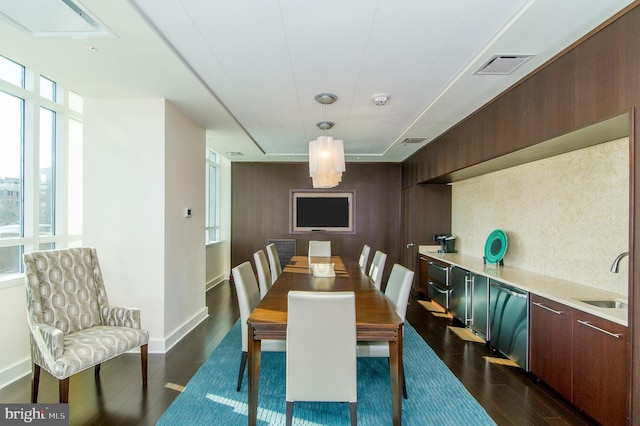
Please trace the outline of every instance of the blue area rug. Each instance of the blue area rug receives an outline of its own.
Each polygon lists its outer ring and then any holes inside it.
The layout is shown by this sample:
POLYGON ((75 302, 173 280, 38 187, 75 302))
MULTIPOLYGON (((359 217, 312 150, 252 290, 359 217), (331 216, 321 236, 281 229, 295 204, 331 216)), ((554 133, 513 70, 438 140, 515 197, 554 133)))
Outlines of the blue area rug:
MULTIPOLYGON (((409 399, 403 400, 402 411, 403 425, 491 425, 495 424, 484 410, 410 325, 405 322, 404 343, 404 360, 406 381, 409 399)), ((241 329, 238 321, 200 369, 196 373, 181 393, 158 421, 157 425, 247 425, 247 382, 246 371, 240 393, 235 391, 241 351, 241 329)), ((358 363, 358 424, 376 426, 391 424, 391 406, 389 369, 387 360, 383 358, 359 358, 358 363)), ((285 353, 262 353, 259 393, 258 425, 285 425, 285 353)), ((348 403, 318 403, 296 402, 294 409, 293 425, 349 425, 350 421, 348 403)))

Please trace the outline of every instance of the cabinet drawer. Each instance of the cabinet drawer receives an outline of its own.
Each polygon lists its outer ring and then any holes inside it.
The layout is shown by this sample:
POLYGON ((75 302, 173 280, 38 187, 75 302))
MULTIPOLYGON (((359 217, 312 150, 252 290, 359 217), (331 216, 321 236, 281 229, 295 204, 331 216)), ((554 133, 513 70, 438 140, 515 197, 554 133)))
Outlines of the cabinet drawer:
POLYGON ((435 301, 439 304, 446 309, 449 309, 450 305, 450 290, 443 288, 440 284, 430 280, 428 283, 429 288, 428 292, 431 299, 435 301))
POLYGON ((429 260, 428 266, 429 274, 429 279, 437 282, 446 287, 450 286, 449 285, 449 267, 429 260))

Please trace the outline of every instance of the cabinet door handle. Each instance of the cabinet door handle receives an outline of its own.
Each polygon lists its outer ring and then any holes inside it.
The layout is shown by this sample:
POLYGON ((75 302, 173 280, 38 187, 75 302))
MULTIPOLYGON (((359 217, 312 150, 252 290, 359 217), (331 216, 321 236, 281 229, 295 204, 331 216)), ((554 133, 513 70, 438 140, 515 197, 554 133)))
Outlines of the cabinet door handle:
POLYGON ((562 315, 563 313, 563 311, 558 311, 548 307, 538 302, 532 302, 532 304, 536 306, 551 312, 558 315, 562 315))
POLYGON ((586 321, 581 320, 577 320, 577 322, 581 324, 599 331, 616 338, 620 338, 622 334, 618 334, 612 333, 608 331, 593 325, 586 321))
POLYGON ((440 287, 432 281, 429 281, 428 284, 433 288, 440 293, 445 294, 452 292, 449 290, 445 290, 440 287))

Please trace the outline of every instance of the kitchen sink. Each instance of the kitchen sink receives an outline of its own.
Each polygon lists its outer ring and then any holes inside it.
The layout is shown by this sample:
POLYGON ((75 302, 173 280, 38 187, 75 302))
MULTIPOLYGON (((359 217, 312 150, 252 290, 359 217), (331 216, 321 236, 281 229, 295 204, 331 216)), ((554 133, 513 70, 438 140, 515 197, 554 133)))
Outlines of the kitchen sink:
POLYGON ((605 308, 618 309, 627 308, 627 303, 621 301, 615 300, 578 300, 581 302, 591 305, 595 307, 605 308))

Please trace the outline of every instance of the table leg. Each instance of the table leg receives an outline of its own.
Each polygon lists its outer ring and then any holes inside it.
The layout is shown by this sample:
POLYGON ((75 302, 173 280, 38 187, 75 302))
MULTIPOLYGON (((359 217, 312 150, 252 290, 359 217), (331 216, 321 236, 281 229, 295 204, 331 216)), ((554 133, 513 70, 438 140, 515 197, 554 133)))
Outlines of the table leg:
POLYGON ((261 347, 261 340, 254 340, 254 329, 249 324, 248 343, 248 422, 249 426, 256 426, 257 422, 258 394, 259 377, 260 371, 261 347))
POLYGON ((393 426, 399 426, 402 424, 402 388, 403 368, 401 360, 402 360, 403 334, 403 326, 401 325, 398 330, 398 340, 389 342, 389 360, 391 380, 392 412, 393 426))

